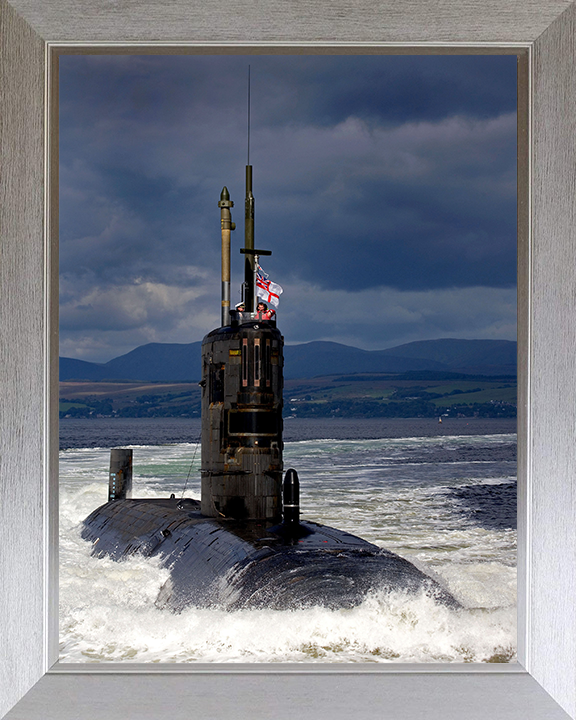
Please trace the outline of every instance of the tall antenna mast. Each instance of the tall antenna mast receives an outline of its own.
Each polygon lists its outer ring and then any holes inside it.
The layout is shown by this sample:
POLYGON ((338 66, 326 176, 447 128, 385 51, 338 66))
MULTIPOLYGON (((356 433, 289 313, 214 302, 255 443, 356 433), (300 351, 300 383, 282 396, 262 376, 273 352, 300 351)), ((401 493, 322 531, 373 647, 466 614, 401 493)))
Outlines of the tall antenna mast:
POLYGON ((247 165, 250 166, 250 112, 251 108, 250 87, 250 64, 248 70, 248 97, 247 120, 247 165))
POLYGON ((253 252, 254 248, 254 197, 252 191, 252 167, 250 163, 250 66, 249 64, 248 75, 248 163, 246 167, 246 186, 245 209, 245 246, 246 254, 245 261, 244 300, 247 312, 252 312, 255 310, 253 297, 254 289, 254 273, 255 265, 253 252))
POLYGON ((252 191, 252 167, 250 164, 250 67, 249 65, 248 80, 248 163, 246 167, 246 187, 245 210, 245 247, 239 251, 245 255, 245 274, 243 300, 245 304, 246 311, 250 313, 255 311, 255 278, 257 266, 257 257, 260 255, 270 255, 272 251, 262 250, 256 250, 254 247, 254 197, 252 191))

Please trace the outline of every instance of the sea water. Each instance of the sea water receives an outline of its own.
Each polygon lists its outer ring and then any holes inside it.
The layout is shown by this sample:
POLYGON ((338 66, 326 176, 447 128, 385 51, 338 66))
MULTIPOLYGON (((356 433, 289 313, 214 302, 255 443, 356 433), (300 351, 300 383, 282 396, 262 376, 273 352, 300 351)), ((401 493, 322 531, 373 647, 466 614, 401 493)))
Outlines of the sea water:
POLYGON ((199 421, 183 419, 129 420, 102 419, 61 422, 60 483, 60 656, 61 662, 267 662, 508 662, 516 660, 516 434, 513 420, 447 419, 441 425, 431 420, 322 420, 286 419, 284 430, 284 466, 296 468, 301 482, 301 517, 343 529, 402 556, 443 584, 462 603, 462 610, 445 607, 426 595, 375 592, 353 609, 331 610, 320 607, 288 611, 199 609, 191 607, 178 614, 156 608, 155 600, 170 572, 154 558, 131 557, 121 562, 90 557, 91 544, 80 538, 81 521, 94 509, 106 501, 109 447, 134 447, 134 497, 200 496, 199 421))

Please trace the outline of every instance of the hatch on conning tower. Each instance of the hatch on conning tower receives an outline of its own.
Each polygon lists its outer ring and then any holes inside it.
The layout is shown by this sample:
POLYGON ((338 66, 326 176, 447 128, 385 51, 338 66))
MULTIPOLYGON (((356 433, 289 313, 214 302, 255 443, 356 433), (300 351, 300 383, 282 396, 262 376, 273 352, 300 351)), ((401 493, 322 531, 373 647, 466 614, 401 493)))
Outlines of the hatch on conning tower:
MULTIPOLYGON (((202 480, 201 511, 205 516, 278 521, 282 510, 282 448, 283 338, 274 320, 261 320, 253 312, 254 282, 252 273, 247 271, 244 286, 247 312, 230 311, 230 231, 235 228, 230 215, 231 201, 225 187, 220 199, 222 238, 222 327, 215 329, 204 338, 202 345, 202 448, 201 475, 202 480)), ((254 198, 252 194, 252 167, 247 166, 246 247, 241 250, 246 256, 246 265, 253 270, 258 255, 270 255, 269 251, 254 250, 253 237, 254 198)))

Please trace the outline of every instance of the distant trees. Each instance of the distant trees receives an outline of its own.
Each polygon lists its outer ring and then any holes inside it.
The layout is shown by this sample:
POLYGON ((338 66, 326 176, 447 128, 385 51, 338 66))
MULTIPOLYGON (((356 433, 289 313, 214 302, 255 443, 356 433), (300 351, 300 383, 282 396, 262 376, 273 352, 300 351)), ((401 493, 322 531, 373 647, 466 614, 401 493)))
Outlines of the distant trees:
POLYGON ((388 402, 380 402, 376 400, 343 400, 338 401, 318 402, 300 402, 296 405, 289 403, 285 405, 284 414, 299 417, 336 417, 365 418, 374 417, 397 418, 431 418, 440 416, 457 417, 509 418, 516 417, 516 406, 510 403, 500 402, 494 402, 454 405, 443 407, 422 399, 410 399, 403 402, 392 401, 388 402))
POLYGON ((65 417, 84 418, 102 416, 111 416, 113 411, 113 401, 109 398, 93 399, 89 400, 85 398, 78 400, 72 400, 63 398, 59 401, 61 406, 71 405, 60 410, 60 418, 65 417))
POLYGON ((190 393, 181 393, 179 394, 138 396, 131 404, 115 407, 115 401, 111 398, 97 398, 89 397, 73 400, 64 398, 60 399, 60 418, 128 417, 200 417, 200 399, 190 399, 190 393))

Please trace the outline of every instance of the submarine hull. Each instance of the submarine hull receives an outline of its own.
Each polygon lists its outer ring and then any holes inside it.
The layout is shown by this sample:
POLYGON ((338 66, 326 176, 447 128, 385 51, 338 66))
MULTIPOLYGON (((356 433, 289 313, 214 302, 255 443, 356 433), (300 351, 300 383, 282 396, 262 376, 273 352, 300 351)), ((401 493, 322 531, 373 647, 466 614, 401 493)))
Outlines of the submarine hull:
POLYGON ((246 608, 295 609, 321 605, 333 609, 354 607, 362 602, 370 592, 396 590, 412 593, 425 591, 443 604, 458 607, 456 600, 436 582, 403 558, 344 531, 311 522, 301 522, 295 535, 281 525, 272 526, 262 521, 240 521, 202 516, 199 502, 191 500, 168 500, 132 499, 109 502, 97 509, 83 522, 82 537, 93 543, 92 554, 120 560, 135 554, 160 558, 161 566, 169 568, 170 576, 158 595, 156 605, 179 612, 188 607, 219 607, 231 610, 246 608))

